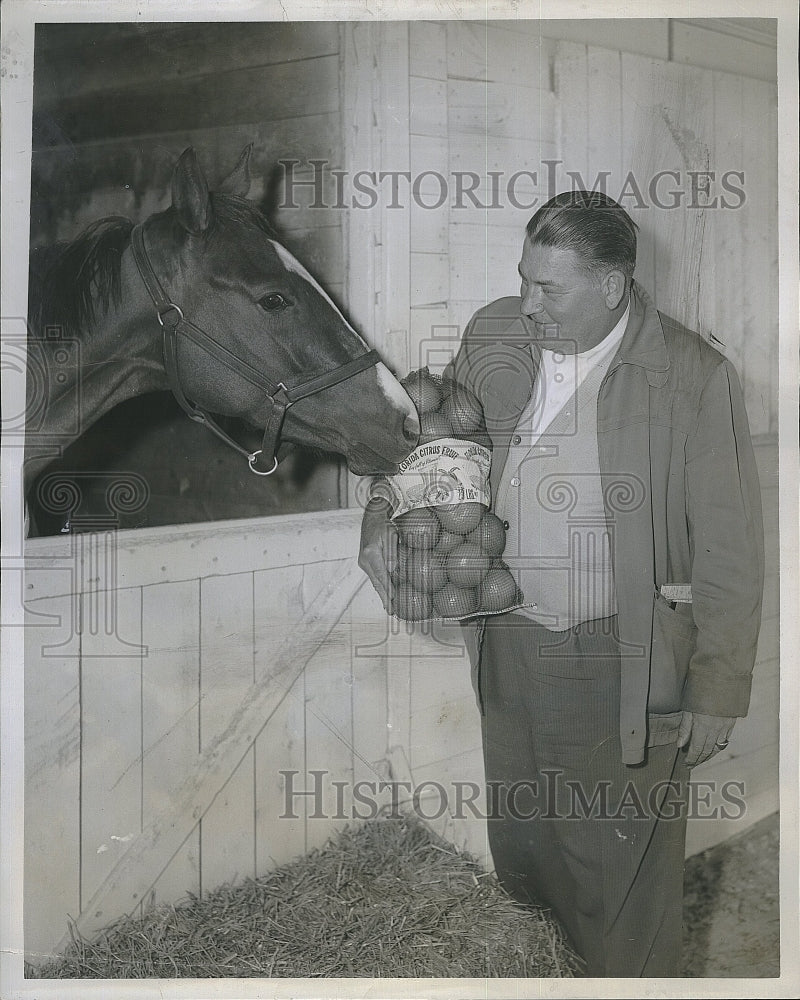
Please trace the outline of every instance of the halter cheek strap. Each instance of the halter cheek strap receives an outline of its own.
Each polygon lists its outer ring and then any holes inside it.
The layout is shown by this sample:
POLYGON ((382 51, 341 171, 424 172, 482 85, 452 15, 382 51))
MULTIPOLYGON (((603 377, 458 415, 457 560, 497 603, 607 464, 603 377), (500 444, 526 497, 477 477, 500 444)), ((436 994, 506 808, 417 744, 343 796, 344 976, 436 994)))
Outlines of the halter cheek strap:
POLYGON ((143 282, 155 306, 158 320, 162 328, 162 350, 164 367, 173 396, 184 411, 192 420, 205 426, 228 446, 247 458, 249 468, 255 475, 270 476, 278 466, 277 450, 286 410, 295 402, 339 383, 380 362, 380 355, 372 350, 336 368, 313 377, 297 387, 287 388, 284 382, 273 383, 247 362, 239 357, 185 317, 182 309, 169 298, 154 271, 145 246, 143 225, 135 226, 131 234, 133 256, 143 282), (260 449, 252 453, 243 447, 221 428, 210 415, 187 398, 182 389, 178 369, 177 342, 179 332, 236 374, 263 392, 270 404, 270 408, 260 449))

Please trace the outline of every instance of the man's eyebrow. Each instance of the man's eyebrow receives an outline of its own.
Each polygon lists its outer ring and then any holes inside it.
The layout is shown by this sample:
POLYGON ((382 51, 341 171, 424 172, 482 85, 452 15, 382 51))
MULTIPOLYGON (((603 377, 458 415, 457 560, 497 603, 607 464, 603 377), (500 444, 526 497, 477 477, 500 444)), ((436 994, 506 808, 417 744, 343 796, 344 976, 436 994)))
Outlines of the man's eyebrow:
MULTIPOLYGON (((548 279, 542 279, 540 280, 534 280, 533 284, 534 283, 539 285, 558 286, 559 282, 554 280, 548 279)), ((525 280, 529 280, 523 273, 520 265, 519 264, 517 269, 519 276, 525 280)))

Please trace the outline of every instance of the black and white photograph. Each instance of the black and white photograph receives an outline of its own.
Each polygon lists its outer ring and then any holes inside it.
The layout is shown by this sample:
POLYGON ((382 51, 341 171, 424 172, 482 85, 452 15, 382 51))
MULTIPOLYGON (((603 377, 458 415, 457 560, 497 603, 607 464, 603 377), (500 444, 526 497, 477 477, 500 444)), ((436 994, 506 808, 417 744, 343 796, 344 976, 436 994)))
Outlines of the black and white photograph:
POLYGON ((798 989, 798 384, 797 11, 784 0, 696 5, 424 0, 396 4, 314 0, 214 3, 6 0, 2 12, 2 566, 0 995, 4 998, 540 997, 794 997, 798 989))

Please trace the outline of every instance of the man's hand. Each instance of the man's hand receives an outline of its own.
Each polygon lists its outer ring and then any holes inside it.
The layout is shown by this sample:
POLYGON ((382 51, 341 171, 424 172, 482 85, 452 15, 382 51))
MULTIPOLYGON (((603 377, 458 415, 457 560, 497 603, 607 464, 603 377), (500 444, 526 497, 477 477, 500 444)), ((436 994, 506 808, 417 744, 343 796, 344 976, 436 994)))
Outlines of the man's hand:
POLYGON ((376 499, 371 501, 365 509, 362 522, 359 557, 358 562, 371 581, 380 598, 387 613, 392 614, 392 587, 390 573, 396 564, 398 553, 398 532, 390 518, 390 510, 387 502, 376 499))
POLYGON ((678 747, 688 746, 686 760, 688 766, 693 767, 706 761, 726 747, 737 718, 719 717, 684 711, 682 715, 677 742, 678 747))

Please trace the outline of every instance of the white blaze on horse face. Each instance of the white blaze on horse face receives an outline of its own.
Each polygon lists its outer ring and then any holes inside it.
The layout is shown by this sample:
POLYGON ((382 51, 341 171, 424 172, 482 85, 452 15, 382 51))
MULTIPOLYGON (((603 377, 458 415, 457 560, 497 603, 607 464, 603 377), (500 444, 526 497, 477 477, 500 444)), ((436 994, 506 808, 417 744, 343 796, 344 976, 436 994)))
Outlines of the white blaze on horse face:
MULTIPOLYGON (((369 349, 368 345, 346 319, 327 293, 299 261, 284 247, 278 242, 271 240, 272 245, 286 269, 298 275, 311 285, 314 289, 331 307, 348 329, 352 331, 364 346, 365 350, 369 349)), ((410 398, 382 361, 376 367, 379 387, 390 404, 405 411, 408 417, 417 418, 417 412, 410 398)))

